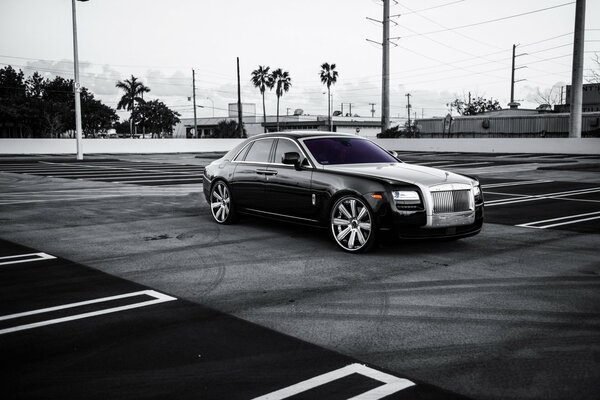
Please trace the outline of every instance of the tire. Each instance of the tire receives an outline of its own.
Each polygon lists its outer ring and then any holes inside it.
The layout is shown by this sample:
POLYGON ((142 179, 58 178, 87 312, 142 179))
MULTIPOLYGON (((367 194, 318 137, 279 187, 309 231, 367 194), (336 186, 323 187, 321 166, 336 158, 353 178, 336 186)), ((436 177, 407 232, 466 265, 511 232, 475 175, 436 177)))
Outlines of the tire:
POLYGON ((230 224, 236 221, 237 217, 231 195, 230 187, 223 181, 219 180, 211 186, 210 197, 210 201, 209 206, 214 220, 220 224, 230 224))
POLYGON ((344 251, 356 253, 365 252, 369 251, 375 243, 376 229, 373 212, 365 201, 354 195, 346 195, 337 200, 331 210, 329 221, 332 235, 334 240, 344 251))

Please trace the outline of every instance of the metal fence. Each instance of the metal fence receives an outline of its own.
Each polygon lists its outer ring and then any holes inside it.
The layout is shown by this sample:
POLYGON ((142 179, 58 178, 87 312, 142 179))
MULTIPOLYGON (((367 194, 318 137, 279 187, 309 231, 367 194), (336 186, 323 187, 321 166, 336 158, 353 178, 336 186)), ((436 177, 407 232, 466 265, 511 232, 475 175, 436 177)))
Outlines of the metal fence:
MULTIPOLYGON (((444 118, 434 118, 417 120, 420 137, 487 137, 491 138, 514 137, 568 137, 569 127, 569 113, 561 113, 559 114, 547 114, 516 116, 472 116, 454 117, 449 128, 444 129, 444 118)), ((582 137, 600 137, 600 112, 583 113, 582 124, 582 137)))

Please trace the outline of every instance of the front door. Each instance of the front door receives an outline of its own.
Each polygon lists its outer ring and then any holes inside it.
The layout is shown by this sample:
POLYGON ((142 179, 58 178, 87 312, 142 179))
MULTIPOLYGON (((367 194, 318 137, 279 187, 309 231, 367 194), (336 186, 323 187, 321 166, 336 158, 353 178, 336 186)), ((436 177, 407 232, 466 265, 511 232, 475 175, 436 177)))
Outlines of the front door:
POLYGON ((285 138, 280 138, 276 141, 273 162, 269 166, 266 178, 266 194, 269 204, 269 211, 275 214, 292 217, 301 220, 307 219, 311 220, 315 218, 316 210, 312 202, 311 185, 312 169, 309 168, 298 170, 292 165, 286 165, 281 162, 283 155, 287 152, 296 152, 303 156, 303 154, 297 145, 293 140, 285 138))

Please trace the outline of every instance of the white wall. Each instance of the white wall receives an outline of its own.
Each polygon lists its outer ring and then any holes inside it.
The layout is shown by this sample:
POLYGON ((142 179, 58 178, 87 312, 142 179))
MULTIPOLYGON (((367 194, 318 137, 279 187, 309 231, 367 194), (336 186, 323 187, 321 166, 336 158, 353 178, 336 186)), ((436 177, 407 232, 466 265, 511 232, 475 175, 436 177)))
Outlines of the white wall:
MULTIPOLYGON (((553 153, 576 154, 600 154, 600 138, 590 138, 572 139, 564 138, 472 139, 376 139, 375 141, 386 149, 402 151, 461 152, 506 153, 553 153)), ((244 139, 83 139, 83 154, 112 153, 196 153, 205 152, 228 151, 244 139)), ((76 154, 76 139, 0 139, 0 154, 76 154)))
POLYGON ((550 153, 573 154, 600 154, 600 138, 582 138, 578 139, 560 138, 508 138, 504 139, 490 138, 456 138, 454 139, 377 139, 374 141, 387 149, 401 151, 459 152, 506 153, 550 153))
MULTIPOLYGON (((110 153, 186 153, 227 151, 245 139, 82 139, 83 154, 110 153)), ((0 154, 76 154, 76 139, 0 139, 0 154)))

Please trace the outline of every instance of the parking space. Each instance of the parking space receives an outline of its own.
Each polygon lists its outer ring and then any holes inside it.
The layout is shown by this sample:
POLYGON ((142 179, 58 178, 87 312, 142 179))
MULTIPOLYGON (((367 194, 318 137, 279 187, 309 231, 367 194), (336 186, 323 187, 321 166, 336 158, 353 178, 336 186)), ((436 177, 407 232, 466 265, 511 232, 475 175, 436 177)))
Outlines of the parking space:
POLYGON ((82 180, 156 186, 165 185, 197 184, 202 182, 203 167, 196 165, 171 164, 154 162, 111 160, 99 161, 73 162, 42 161, 10 162, 0 163, 0 172, 5 172, 58 178, 82 180))
POLYGON ((482 182, 486 205, 486 223, 496 223, 534 229, 557 229, 585 233, 600 233, 600 185, 591 183, 569 182, 560 182, 548 180, 512 180, 484 178, 482 182))
POLYGON ((452 170, 456 169, 485 168, 501 166, 527 166, 562 165, 568 167, 570 165, 576 165, 580 161, 592 162, 596 161, 600 161, 600 156, 592 155, 547 154, 539 154, 525 153, 509 154, 499 153, 495 154, 481 153, 459 153, 407 152, 397 151, 399 158, 404 161, 421 165, 452 170))
POLYGON ((156 398, 198 399, 304 399, 327 398, 402 399, 459 399, 463 397, 361 363, 354 359, 175 297, 39 251, 0 240, 0 364, 3 398, 120 399, 156 398))

